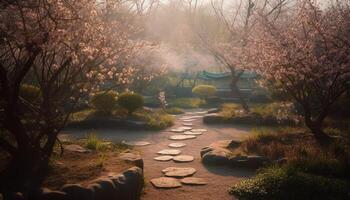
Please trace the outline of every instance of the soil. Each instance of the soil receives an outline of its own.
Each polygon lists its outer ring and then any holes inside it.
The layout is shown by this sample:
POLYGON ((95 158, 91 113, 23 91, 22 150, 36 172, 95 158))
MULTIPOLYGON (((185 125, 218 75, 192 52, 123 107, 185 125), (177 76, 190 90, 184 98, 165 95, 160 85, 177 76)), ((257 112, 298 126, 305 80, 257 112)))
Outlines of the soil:
MULTIPOLYGON (((135 131, 108 129, 93 130, 102 138, 113 142, 130 141, 147 141, 152 143, 150 145, 134 148, 140 152, 144 161, 145 185, 144 191, 141 200, 178 200, 182 199, 199 200, 231 200, 235 198, 228 194, 229 187, 242 180, 252 176, 256 173, 251 170, 227 168, 220 166, 206 166, 201 163, 200 150, 204 147, 209 145, 214 142, 221 140, 235 139, 239 140, 249 136, 251 127, 245 127, 234 125, 204 125, 201 118, 192 122, 195 129, 199 128, 209 130, 195 139, 180 141, 187 144, 184 148, 176 148, 181 150, 183 155, 189 155, 194 156, 194 161, 189 163, 176 163, 173 161, 162 162, 154 160, 160 150, 169 148, 168 145, 174 141, 169 140, 169 136, 179 133, 173 133, 169 130, 182 126, 183 121, 178 118, 189 116, 189 114, 177 115, 177 119, 173 126, 163 131, 135 131), (201 178, 209 184, 201 186, 182 185, 182 187, 174 189, 156 189, 150 182, 151 179, 162 177, 165 175, 160 171, 168 167, 193 167, 198 171, 192 177, 201 178)), ((83 130, 65 130, 65 134, 62 134, 61 139, 64 139, 84 137, 89 131, 83 130)), ((197 111, 204 111, 202 110, 194 110, 197 111)))
POLYGON ((91 181, 104 176, 108 176, 109 173, 113 173, 117 174, 131 167, 131 164, 125 162, 117 158, 119 153, 110 151, 111 152, 99 152, 81 153, 75 152, 65 151, 62 157, 55 157, 52 162, 50 166, 50 170, 48 175, 44 182, 44 187, 50 188, 55 190, 61 188, 65 184, 71 183, 74 184, 78 183, 86 187, 91 181))

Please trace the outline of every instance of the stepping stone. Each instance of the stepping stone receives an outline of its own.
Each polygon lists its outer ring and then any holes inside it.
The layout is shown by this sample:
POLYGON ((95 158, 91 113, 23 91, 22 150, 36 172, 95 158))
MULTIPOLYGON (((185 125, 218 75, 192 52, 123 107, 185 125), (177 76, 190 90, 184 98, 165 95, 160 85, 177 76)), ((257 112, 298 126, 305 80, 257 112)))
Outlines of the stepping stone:
POLYGON ((182 130, 187 131, 192 129, 192 127, 184 126, 180 126, 182 127, 178 127, 177 129, 181 129, 182 130))
POLYGON ((185 122, 192 122, 197 120, 195 119, 185 119, 181 121, 185 122))
POLYGON ((184 132, 186 130, 175 128, 177 129, 172 129, 170 130, 171 132, 180 133, 184 132))
POLYGON ((175 149, 166 149, 162 150, 156 153, 163 155, 179 155, 181 152, 181 150, 175 149))
POLYGON ((202 132, 194 132, 190 131, 186 131, 183 133, 181 134, 188 135, 202 135, 202 132))
POLYGON ((189 116, 185 116, 187 117, 181 117, 178 119, 183 120, 187 120, 192 118, 189 116))
POLYGON ((154 187, 159 188, 177 188, 182 186, 180 182, 177 179, 168 177, 162 177, 158 178, 152 179, 150 181, 154 187))
POLYGON ((146 146, 152 144, 150 142, 142 141, 137 141, 131 142, 133 141, 128 142, 124 141, 121 143, 127 144, 125 145, 136 146, 146 146))
POLYGON ((172 159, 176 162, 191 162, 195 159, 194 158, 193 156, 185 155, 178 155, 180 156, 176 156, 172 159))
POLYGON ((194 135, 173 135, 168 138, 171 140, 182 140, 193 139, 197 137, 194 135))
POLYGON ((182 123, 183 126, 193 126, 193 123, 182 123))
POLYGON ((192 129, 191 132, 207 132, 207 129, 192 129))
POLYGON ((205 185, 208 183, 205 181, 203 180, 205 179, 193 177, 187 177, 185 178, 184 178, 180 180, 181 182, 182 183, 188 185, 205 185))
POLYGON ((162 170, 162 172, 166 175, 164 176, 180 178, 190 176, 194 174, 197 170, 193 168, 189 167, 169 167, 167 168, 162 170))
POLYGON ((173 156, 170 156, 166 155, 164 156, 159 156, 154 158, 154 160, 161 161, 169 161, 173 159, 173 156))
POLYGON ((179 142, 177 143, 171 143, 167 146, 174 148, 180 148, 186 146, 186 144, 184 143, 179 142))
POLYGON ((193 112, 196 114, 207 114, 207 111, 199 111, 197 112, 193 112))
POLYGON ((191 116, 190 119, 194 119, 201 118, 204 116, 197 115, 193 115, 195 116, 191 116))

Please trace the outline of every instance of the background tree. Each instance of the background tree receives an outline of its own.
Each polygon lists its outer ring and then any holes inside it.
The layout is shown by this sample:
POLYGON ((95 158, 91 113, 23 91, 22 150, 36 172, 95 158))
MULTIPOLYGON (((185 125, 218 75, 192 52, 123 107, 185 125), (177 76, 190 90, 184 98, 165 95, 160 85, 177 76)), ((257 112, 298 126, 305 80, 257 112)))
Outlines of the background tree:
POLYGON ((118 82, 123 82, 133 70, 123 70, 129 57, 136 51, 143 47, 142 43, 130 39, 137 34, 139 29, 133 25, 135 17, 127 12, 124 5, 117 1, 98 2, 86 0, 69 1, 65 0, 59 1, 33 0, 27 1, 17 0, 15 1, 1 1, 0 6, 0 104, 1 108, 0 123, 1 127, 0 148, 8 153, 10 159, 6 169, 0 173, 0 187, 5 196, 11 191, 20 191, 27 195, 35 187, 40 185, 46 169, 59 133, 66 123, 70 113, 81 98, 88 94, 90 90, 95 89, 109 77, 118 82), (40 99, 34 102, 19 94, 23 83, 34 85, 40 89, 40 99))
POLYGON ((289 95, 302 109, 302 113, 306 125, 314 135, 317 141, 321 144, 329 143, 329 136, 324 133, 322 129, 323 121, 328 115, 332 104, 349 89, 350 71, 350 1, 336 1, 327 8, 322 8, 315 1, 307 0, 298 1, 298 5, 296 10, 286 13, 277 20, 262 16, 258 26, 250 44, 251 50, 249 56, 251 60, 258 61, 255 65, 258 72, 264 75, 267 81, 278 83, 279 87, 289 95))

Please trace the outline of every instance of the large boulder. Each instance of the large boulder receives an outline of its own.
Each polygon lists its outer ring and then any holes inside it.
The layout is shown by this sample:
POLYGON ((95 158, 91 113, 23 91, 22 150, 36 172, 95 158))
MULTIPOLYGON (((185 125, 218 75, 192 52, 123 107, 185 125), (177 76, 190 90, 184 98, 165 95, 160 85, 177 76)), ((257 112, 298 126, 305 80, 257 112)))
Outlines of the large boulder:
POLYGON ((214 149, 206 153, 202 156, 202 162, 206 164, 216 165, 220 165, 228 163, 231 152, 228 150, 223 149, 219 148, 215 149, 214 149))
POLYGON ((234 167, 241 167, 245 168, 256 169, 264 166, 271 162, 264 156, 233 156, 235 157, 231 157, 229 160, 230 165, 234 167))
POLYGON ((216 123, 222 123, 223 119, 223 117, 216 113, 210 113, 212 114, 208 114, 204 115, 203 119, 203 123, 209 124, 216 123))
POLYGON ((116 199, 134 200, 138 200, 140 197, 142 189, 144 185, 143 174, 142 169, 138 167, 132 167, 124 172, 120 175, 116 177, 113 177, 112 180, 118 189, 118 194, 116 199))
POLYGON ((81 186, 82 185, 76 184, 66 184, 61 188, 61 192, 62 191, 66 193, 69 200, 73 200, 77 199, 82 200, 93 200, 93 192, 92 190, 81 186))
POLYGON ((95 200, 110 199, 117 199, 117 189, 113 182, 109 179, 105 178, 106 179, 99 179, 97 180, 92 184, 88 186, 88 189, 92 190, 94 195, 93 195, 95 200))
POLYGON ((68 200, 68 197, 66 193, 59 191, 52 191, 48 189, 43 189, 41 194, 39 200, 68 200))
POLYGON ((143 169, 144 165, 143 160, 140 155, 132 153, 121 153, 119 156, 119 158, 127 162, 131 163, 140 168, 143 169))

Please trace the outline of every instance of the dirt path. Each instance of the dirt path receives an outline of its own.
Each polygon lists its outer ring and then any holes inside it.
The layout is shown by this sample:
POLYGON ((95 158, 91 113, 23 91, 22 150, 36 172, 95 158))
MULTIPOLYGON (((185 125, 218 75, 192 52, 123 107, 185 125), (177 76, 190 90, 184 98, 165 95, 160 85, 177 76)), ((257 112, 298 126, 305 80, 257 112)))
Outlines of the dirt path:
MULTIPOLYGON (((164 162, 155 161, 153 158, 157 156, 157 152, 163 149, 168 149, 167 144, 174 142, 167 137, 177 133, 173 133, 168 130, 161 132, 156 138, 152 138, 153 145, 137 148, 141 150, 145 166, 145 175, 146 183, 145 192, 142 198, 144 200, 224 200, 228 199, 233 200, 232 196, 228 195, 227 190, 230 186, 244 178, 249 177, 255 173, 251 171, 235 170, 230 168, 216 167, 209 167, 202 165, 200 157, 200 149, 215 141, 235 138, 237 139, 241 139, 247 136, 249 129, 239 127, 235 128, 224 126, 208 126, 203 124, 201 118, 193 122, 193 128, 203 128, 209 130, 195 139, 180 141, 187 144, 184 148, 179 148, 183 154, 195 156, 195 161, 188 163, 176 163, 172 161, 164 162), (208 183, 206 186, 182 186, 181 188, 173 189, 155 189, 148 180, 163 176, 161 170, 167 167, 194 167, 198 172, 192 177, 197 177, 205 179, 208 183)), ((189 115, 187 114, 177 116, 177 117, 177 121, 173 127, 177 127, 182 126, 182 121, 178 119, 178 118, 189 115)))
MULTIPOLYGON (((141 200, 231 200, 234 198, 227 193, 228 187, 243 179, 253 175, 254 171, 219 167, 211 167, 205 166, 201 163, 200 154, 200 149, 218 140, 237 139, 241 139, 248 136, 249 132, 249 128, 239 127, 235 127, 223 125, 208 126, 202 123, 202 119, 200 118, 193 122, 193 128, 203 128, 209 130, 195 139, 180 141, 174 141, 167 139, 172 135, 177 134, 170 132, 170 129, 182 126, 182 122, 179 118, 190 115, 188 114, 178 115, 174 126, 166 130, 157 132, 145 131, 101 130, 97 131, 98 135, 104 139, 116 142, 124 140, 129 141, 147 141, 153 144, 141 147, 136 147, 141 153, 144 160, 144 169, 146 186, 141 200), (192 177, 204 178, 208 183, 206 186, 189 186, 183 185, 182 187, 174 189, 156 189, 149 181, 154 178, 163 177, 161 170, 167 167, 193 167, 198 171, 192 177), (168 144, 173 142, 182 142, 188 144, 184 147, 178 149, 182 150, 182 154, 194 156, 195 161, 187 163, 176 163, 172 161, 165 162, 155 161, 154 157, 158 156, 157 152, 163 149, 169 149, 168 144)), ((74 132, 75 137, 84 136, 86 131, 74 132)), ((195 112, 200 110, 192 111, 190 112, 195 112)))

